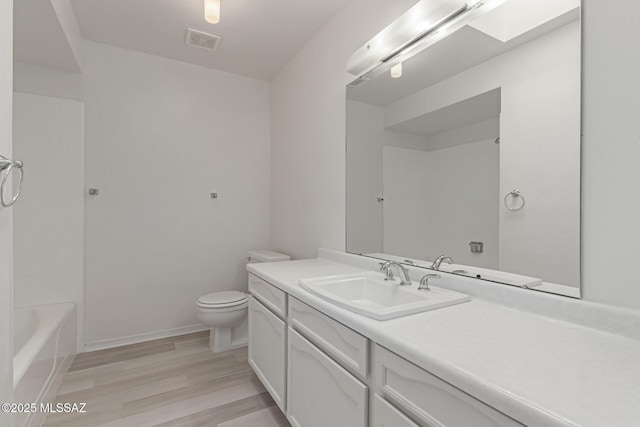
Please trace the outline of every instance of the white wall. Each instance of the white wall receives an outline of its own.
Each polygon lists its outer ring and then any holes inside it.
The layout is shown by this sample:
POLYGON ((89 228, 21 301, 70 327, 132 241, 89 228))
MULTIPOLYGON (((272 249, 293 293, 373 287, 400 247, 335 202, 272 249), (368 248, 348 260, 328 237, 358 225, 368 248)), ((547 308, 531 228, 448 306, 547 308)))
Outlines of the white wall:
POLYGON ((71 73, 50 68, 46 68, 18 62, 14 62, 14 79, 13 86, 15 91, 36 94, 46 96, 69 99, 83 100, 83 89, 82 74, 78 73, 71 73))
MULTIPOLYGON (((381 16, 374 13, 382 10, 382 1, 368 2, 356 0, 325 25, 274 79, 272 86, 272 244, 298 257, 313 256, 318 245, 344 250, 344 133, 344 86, 350 79, 343 69, 349 54, 400 14, 392 12, 381 16), (372 22, 372 16, 377 17, 379 26, 372 22), (320 194, 311 194, 312 190, 320 190, 320 194)), ((640 84, 634 74, 640 62, 639 7, 631 0, 622 0, 614 5, 594 0, 584 0, 584 76, 583 91, 584 123, 582 192, 583 196, 583 291, 586 299, 640 309, 640 288, 634 267, 640 258, 639 229, 635 224, 640 215, 640 202, 633 196, 636 182, 640 181, 640 171, 635 165, 640 150, 634 117, 640 109, 640 101, 635 95, 640 84)), ((412 2, 395 2, 387 6, 407 9, 412 2)))
MULTIPOLYGON (((13 236, 12 213, 11 209, 0 208, 0 344, 0 398, 0 403, 11 402, 13 393, 13 280, 12 276, 13 264, 13 247, 12 240, 13 236)), ((0 154, 12 158, 12 94, 13 28, 13 1, 2 1, 0 5, 0 154)), ((0 411, 0 426, 11 426, 11 415, 0 411)))
POLYGON ((499 146, 492 139, 431 151, 392 147, 383 147, 384 213, 384 246, 382 252, 406 257, 432 261, 442 254, 451 255, 458 264, 497 269, 499 254, 498 246, 499 214, 499 146), (484 253, 470 253, 469 241, 480 241, 484 243, 484 253))
POLYGON ((640 259, 640 227, 638 223, 640 216, 640 200, 637 189, 640 178, 638 163, 640 156, 640 134, 637 123, 640 110, 640 81, 637 76, 640 65, 640 5, 635 0, 621 0, 614 2, 604 2, 596 0, 584 0, 584 48, 583 183, 583 296, 588 299, 640 309, 640 281, 637 269, 640 259))
POLYGON ((246 290, 246 254, 248 250, 268 247, 269 203, 269 85, 261 81, 95 43, 87 43, 83 74, 86 111, 86 185, 101 190, 98 197, 88 197, 86 205, 86 341, 88 345, 109 344, 109 340, 132 336, 151 337, 155 333, 175 333, 201 327, 196 319, 195 302, 204 293, 228 289, 246 290), (218 192, 219 199, 210 199, 210 192, 218 192))
POLYGON ((73 301, 77 306, 77 343, 82 349, 84 292, 84 105, 77 101, 14 92, 13 130, 14 156, 25 163, 26 177, 20 200, 14 207, 14 288, 15 306, 20 307, 73 301))
POLYGON ((94 43, 85 43, 83 74, 66 73, 19 63, 15 63, 16 89, 35 94, 84 100, 86 107, 86 222, 86 295, 85 339, 89 349, 202 328, 195 318, 195 300, 205 293, 226 289, 246 289, 245 255, 248 250, 269 247, 269 86, 265 82, 94 43), (87 188, 100 188, 100 196, 87 196, 87 188), (219 192, 219 199, 210 199, 210 192, 219 192))
POLYGON ((345 85, 354 78, 345 71, 346 58, 357 48, 414 4, 417 0, 397 0, 392 2, 380 0, 354 0, 317 32, 272 81, 271 114, 271 245, 273 249, 289 254, 296 258, 314 257, 318 247, 345 249, 345 85))

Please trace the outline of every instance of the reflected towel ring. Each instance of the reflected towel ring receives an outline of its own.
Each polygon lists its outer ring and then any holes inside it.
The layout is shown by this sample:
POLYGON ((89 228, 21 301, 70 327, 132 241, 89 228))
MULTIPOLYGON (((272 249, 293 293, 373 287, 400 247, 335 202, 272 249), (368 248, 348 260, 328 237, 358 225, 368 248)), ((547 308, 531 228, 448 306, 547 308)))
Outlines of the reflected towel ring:
POLYGON ((522 209, 525 205, 525 199, 523 195, 521 194, 519 190, 515 189, 510 192, 507 193, 504 198, 504 203, 506 208, 510 211, 518 211, 522 209), (508 200, 510 197, 517 201, 517 199, 521 200, 521 204, 520 205, 515 207, 509 205, 508 200))
POLYGON ((24 178, 23 163, 20 161, 12 161, 0 155, 0 172, 6 171, 0 183, 0 204, 4 207, 10 207, 16 202, 20 195, 22 189, 23 179, 24 178), (16 169, 20 172, 20 176, 16 192, 13 196, 9 202, 5 201, 5 186, 9 177, 14 169, 16 169))

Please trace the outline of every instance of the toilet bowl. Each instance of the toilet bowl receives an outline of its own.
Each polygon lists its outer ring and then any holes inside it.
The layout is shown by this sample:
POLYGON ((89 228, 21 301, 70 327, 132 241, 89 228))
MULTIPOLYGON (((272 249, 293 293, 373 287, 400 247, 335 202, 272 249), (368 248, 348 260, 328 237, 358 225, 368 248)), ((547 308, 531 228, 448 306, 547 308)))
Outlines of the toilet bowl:
POLYGON ((225 291, 208 294, 201 297, 196 304, 197 312, 197 317, 200 322, 210 327, 210 340, 209 344, 212 350, 216 353, 241 347, 247 344, 248 335, 247 324, 248 302, 248 296, 246 293, 237 291, 225 291))
MULTIPOLYGON (((196 303, 197 315, 198 320, 205 325, 210 327, 210 335, 209 346, 216 353, 246 346, 248 341, 248 293, 236 291, 224 291, 211 293, 200 297, 196 303)), ((249 251, 248 262, 277 262, 290 260, 288 256, 269 251, 249 251)))

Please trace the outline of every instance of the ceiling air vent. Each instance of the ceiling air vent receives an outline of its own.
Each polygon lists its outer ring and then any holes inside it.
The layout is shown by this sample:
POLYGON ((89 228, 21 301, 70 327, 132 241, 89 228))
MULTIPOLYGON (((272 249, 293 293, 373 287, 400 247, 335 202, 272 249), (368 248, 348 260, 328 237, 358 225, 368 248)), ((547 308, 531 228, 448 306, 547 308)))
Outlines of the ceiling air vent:
POLYGON ((214 35, 188 28, 186 36, 186 45, 207 49, 213 51, 217 50, 222 38, 221 36, 214 35))

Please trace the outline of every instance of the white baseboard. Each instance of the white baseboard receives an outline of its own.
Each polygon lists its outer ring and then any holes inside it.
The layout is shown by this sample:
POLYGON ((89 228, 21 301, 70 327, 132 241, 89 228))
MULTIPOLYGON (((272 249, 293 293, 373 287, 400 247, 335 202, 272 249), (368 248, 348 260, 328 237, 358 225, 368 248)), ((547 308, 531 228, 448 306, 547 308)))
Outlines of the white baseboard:
POLYGON ((189 326, 141 334, 118 338, 98 341, 91 343, 85 343, 83 351, 85 352, 89 352, 127 345, 176 336, 201 331, 208 330, 209 328, 201 324, 189 326))

